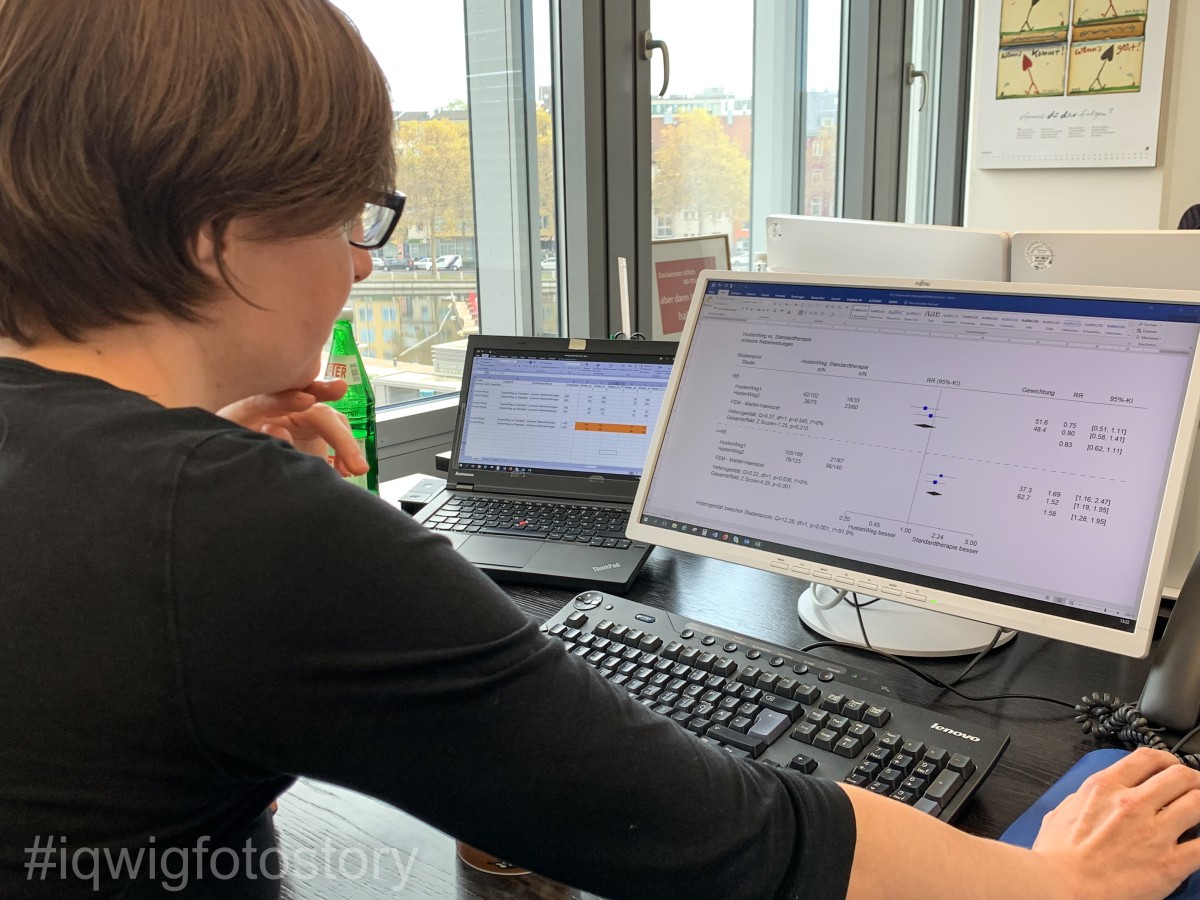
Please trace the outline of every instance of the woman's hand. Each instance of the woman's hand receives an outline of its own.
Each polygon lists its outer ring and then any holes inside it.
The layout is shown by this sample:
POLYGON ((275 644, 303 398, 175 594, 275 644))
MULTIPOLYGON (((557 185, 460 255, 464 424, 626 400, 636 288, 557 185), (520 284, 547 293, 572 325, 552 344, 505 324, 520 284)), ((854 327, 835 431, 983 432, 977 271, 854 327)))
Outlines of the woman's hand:
POLYGON ((1084 895, 1129 898, 1164 897, 1200 867, 1200 840, 1179 841, 1180 836, 1200 822, 1200 773, 1179 764, 1175 758, 1164 752, 1142 748, 1085 780, 1078 791, 1066 798, 1056 809, 1046 815, 1032 850, 1065 866, 1078 883, 1090 884, 1084 895))
POLYGON ((341 379, 315 380, 304 388, 257 395, 237 402, 218 410, 218 414, 245 427, 290 442, 299 450, 325 459, 331 446, 334 451, 333 467, 343 476, 365 474, 369 467, 352 434, 345 416, 324 402, 342 398, 348 385, 341 379))

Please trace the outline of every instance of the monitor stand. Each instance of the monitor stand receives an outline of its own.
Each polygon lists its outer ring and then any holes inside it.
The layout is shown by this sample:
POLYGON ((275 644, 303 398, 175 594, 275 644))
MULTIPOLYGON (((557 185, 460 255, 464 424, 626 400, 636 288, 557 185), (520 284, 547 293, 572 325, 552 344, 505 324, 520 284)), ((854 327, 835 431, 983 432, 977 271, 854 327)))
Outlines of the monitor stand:
MULTIPOLYGON (((936 657, 973 654, 987 648, 998 630, 994 626, 881 598, 860 610, 867 637, 873 648, 899 656, 936 657)), ((800 596, 797 607, 798 616, 807 627, 830 639, 865 647, 857 613, 852 603, 835 600, 840 590, 826 585, 812 584, 800 596)), ((1005 631, 997 642, 998 647, 1015 637, 1016 631, 1005 631)), ((877 599, 860 593, 856 596, 860 603, 877 599)))

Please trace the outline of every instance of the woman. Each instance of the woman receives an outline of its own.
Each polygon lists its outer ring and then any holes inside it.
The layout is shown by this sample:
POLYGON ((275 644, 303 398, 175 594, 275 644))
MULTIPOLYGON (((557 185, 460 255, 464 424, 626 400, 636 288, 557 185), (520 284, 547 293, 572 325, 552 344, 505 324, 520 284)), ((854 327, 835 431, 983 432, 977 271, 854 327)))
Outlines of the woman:
POLYGON ((369 250, 396 218, 389 95, 377 67, 346 20, 324 0, 0 0, 0 674, 0 895, 172 895, 277 896, 268 805, 299 774, 350 786, 394 803, 474 845, 609 897, 829 897, 1162 897, 1200 863, 1200 848, 1175 839, 1200 819, 1200 777, 1163 754, 1139 751, 1092 781, 1051 816, 1033 853, 979 840, 870 793, 709 753, 568 656, 442 540, 337 476, 363 468, 342 423, 320 403, 345 388, 315 381, 320 348, 353 283, 371 273, 369 250), (151 847, 175 854, 170 877, 110 860, 151 847), (338 448, 337 472, 320 460, 326 441, 338 448))

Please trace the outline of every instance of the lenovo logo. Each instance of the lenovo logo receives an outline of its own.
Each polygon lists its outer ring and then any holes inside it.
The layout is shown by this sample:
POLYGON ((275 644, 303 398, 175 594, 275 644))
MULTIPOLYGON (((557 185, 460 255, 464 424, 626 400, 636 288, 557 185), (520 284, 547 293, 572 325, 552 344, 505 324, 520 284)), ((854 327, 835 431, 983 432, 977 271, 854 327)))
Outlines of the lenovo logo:
POLYGON ((967 740, 974 742, 978 742, 982 741, 979 737, 961 732, 941 725, 935 722, 929 727, 933 730, 949 734, 967 740))

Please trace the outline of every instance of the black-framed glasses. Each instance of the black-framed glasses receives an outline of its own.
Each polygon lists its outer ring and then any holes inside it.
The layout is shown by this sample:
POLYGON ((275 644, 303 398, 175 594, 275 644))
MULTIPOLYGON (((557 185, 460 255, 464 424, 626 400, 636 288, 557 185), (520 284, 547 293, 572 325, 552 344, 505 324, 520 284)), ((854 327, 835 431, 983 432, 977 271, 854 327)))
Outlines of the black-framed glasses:
POLYGON ((368 250, 380 248, 389 240, 402 214, 406 200, 405 194, 397 191, 391 191, 381 195, 373 202, 365 203, 359 218, 350 220, 347 230, 349 243, 353 246, 368 250))

